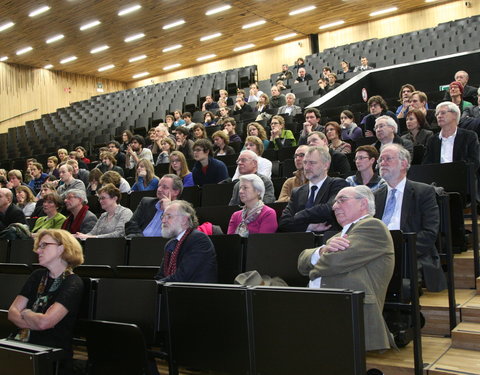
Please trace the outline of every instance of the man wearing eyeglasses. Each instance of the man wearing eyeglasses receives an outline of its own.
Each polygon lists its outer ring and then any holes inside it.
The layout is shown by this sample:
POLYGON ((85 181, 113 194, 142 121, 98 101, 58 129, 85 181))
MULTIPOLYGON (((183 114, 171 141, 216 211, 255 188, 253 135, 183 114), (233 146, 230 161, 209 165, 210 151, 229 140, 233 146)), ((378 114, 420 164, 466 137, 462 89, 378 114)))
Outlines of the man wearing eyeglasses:
POLYGON ((375 120, 375 125, 374 129, 378 141, 372 145, 380 152, 382 147, 392 143, 401 145, 408 150, 411 156, 413 156, 413 144, 410 140, 402 138, 397 134, 398 130, 398 126, 395 120, 389 116, 385 115, 381 116, 375 120))
POLYGON ((332 212, 333 201, 337 193, 343 188, 348 186, 345 180, 340 178, 332 178, 327 175, 330 166, 331 158, 327 147, 309 147, 303 160, 305 177, 309 180, 309 183, 293 190, 292 194, 287 206, 283 212, 279 222, 279 230, 286 232, 323 231, 327 230, 331 227, 338 227, 332 212))
MULTIPOLYGON (((240 153, 238 158, 236 163, 237 163, 239 175, 256 174, 261 178, 264 183, 265 187, 265 193, 262 201, 266 204, 275 202, 274 188, 271 180, 267 177, 263 175, 258 173, 258 155, 254 152, 250 150, 245 150, 240 153)), ((240 205, 241 203, 239 196, 239 187, 240 183, 238 180, 233 189, 232 196, 228 206, 240 205)))
POLYGON ((382 315, 386 291, 394 270, 394 248, 392 239, 386 225, 377 219, 373 218, 375 207, 373 194, 367 186, 346 187, 338 192, 334 201, 333 208, 338 223, 343 227, 342 231, 327 241, 326 245, 316 248, 304 250, 300 255, 298 261, 298 269, 301 274, 310 277, 309 288, 335 288, 365 291, 364 310, 365 340, 367 351, 387 349, 393 346, 393 338, 389 331, 382 315))
POLYGON ((419 270, 419 278, 423 279, 428 290, 435 292, 446 289, 446 281, 435 244, 439 230, 440 216, 434 188, 429 185, 409 180, 406 177, 411 161, 410 153, 404 148, 396 143, 384 147, 378 160, 380 176, 388 183, 374 192, 376 209, 375 217, 382 220, 390 230, 399 230, 416 233, 417 259, 419 270))
POLYGON ((436 106, 436 112, 437 122, 441 129, 440 133, 436 136, 432 136, 427 142, 426 150, 423 164, 436 163, 446 163, 458 161, 471 162, 477 171, 480 163, 479 148, 479 142, 475 132, 458 127, 460 116, 460 110, 457 105, 451 102, 442 102, 436 106))
POLYGON ((174 174, 166 174, 160 179, 157 190, 157 198, 149 197, 143 197, 130 220, 125 225, 125 233, 127 238, 136 237, 158 237, 162 236, 162 217, 164 213, 166 205, 170 202, 176 200, 181 194, 183 190, 183 184, 181 178, 174 174))
POLYGON ((307 183, 308 181, 305 176, 303 169, 303 161, 306 153, 308 149, 308 145, 302 145, 297 148, 294 155, 294 160, 295 166, 297 170, 293 174, 294 176, 287 179, 284 183, 280 194, 277 202, 289 202, 293 189, 300 187, 307 183))

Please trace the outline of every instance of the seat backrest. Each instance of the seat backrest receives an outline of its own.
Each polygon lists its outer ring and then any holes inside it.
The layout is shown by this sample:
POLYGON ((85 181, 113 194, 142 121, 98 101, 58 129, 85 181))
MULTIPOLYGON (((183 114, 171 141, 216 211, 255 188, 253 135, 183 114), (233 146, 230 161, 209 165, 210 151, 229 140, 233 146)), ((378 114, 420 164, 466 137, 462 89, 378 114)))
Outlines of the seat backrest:
POLYGON ((9 263, 21 263, 30 265, 38 261, 38 257, 33 251, 33 239, 24 239, 20 240, 12 240, 10 243, 10 252, 9 263))
POLYGON ((214 225, 220 226, 224 234, 227 234, 228 227, 230 219, 233 213, 241 209, 239 206, 229 206, 225 205, 221 206, 198 207, 196 211, 199 221, 201 224, 205 222, 210 222, 214 225))
POLYGON ((108 265, 113 267, 126 264, 126 240, 123 238, 89 238, 85 241, 84 254, 84 265, 108 265))
POLYGON ((88 353, 89 371, 89 375, 101 375, 109 373, 119 375, 142 375, 147 373, 147 354, 145 341, 141 330, 134 324, 130 324, 105 321, 92 320, 84 322, 85 328, 85 334, 88 353))
POLYGON ((159 330, 160 286, 156 281, 152 280, 118 279, 99 279, 96 296, 95 319, 136 324, 140 328, 144 335, 147 345, 153 344, 156 338, 156 335, 159 330))
POLYGON ((162 262, 164 251, 164 247, 168 240, 162 237, 133 237, 130 241, 128 261, 127 264, 131 266, 159 266, 162 262))
POLYGON ((129 207, 132 211, 133 212, 135 211, 140 202, 143 197, 155 197, 156 195, 156 191, 154 190, 152 191, 143 191, 133 192, 130 194, 130 198, 129 207))
POLYGON ((235 183, 225 183, 223 184, 207 184, 203 185, 202 190, 202 196, 201 203, 202 207, 211 206, 215 206, 228 205, 232 196, 233 188, 235 183))
POLYGON ((299 232, 295 233, 252 234, 247 239, 246 256, 246 264, 245 271, 257 270, 261 275, 267 275, 271 277, 280 277, 290 286, 300 286, 305 287, 308 283, 308 278, 301 275, 297 269, 297 264, 300 253, 304 250, 315 246, 315 239, 313 233, 307 232, 299 232))
POLYGON ((8 256, 9 242, 6 240, 0 240, 0 263, 4 263, 8 261, 8 256))
POLYGON ((218 273, 218 283, 223 284, 233 284, 235 277, 239 274, 243 272, 243 260, 244 262, 243 243, 242 238, 238 235, 215 235, 210 237, 214 245, 217 257, 218 273))
POLYGON ((201 198, 200 188, 197 186, 193 186, 189 187, 184 187, 180 198, 181 199, 191 203, 194 207, 198 207, 200 206, 201 198))

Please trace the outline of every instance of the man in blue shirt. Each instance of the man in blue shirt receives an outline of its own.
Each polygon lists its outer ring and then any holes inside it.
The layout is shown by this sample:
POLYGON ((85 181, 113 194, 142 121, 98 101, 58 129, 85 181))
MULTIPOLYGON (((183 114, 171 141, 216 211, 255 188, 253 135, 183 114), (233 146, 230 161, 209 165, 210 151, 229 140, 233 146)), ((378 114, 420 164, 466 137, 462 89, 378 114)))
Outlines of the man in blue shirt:
POLYGON ((183 190, 183 184, 181 179, 175 174, 166 174, 161 179, 158 185, 156 198, 150 197, 144 197, 141 201, 130 220, 125 225, 125 229, 126 237, 158 237, 162 236, 162 217, 167 203, 177 199, 181 194, 183 190))
POLYGON ((43 173, 43 165, 37 162, 35 162, 31 164, 30 169, 30 174, 32 178, 28 185, 34 193, 36 195, 40 192, 41 186, 46 180, 48 178, 48 174, 47 173, 43 173))

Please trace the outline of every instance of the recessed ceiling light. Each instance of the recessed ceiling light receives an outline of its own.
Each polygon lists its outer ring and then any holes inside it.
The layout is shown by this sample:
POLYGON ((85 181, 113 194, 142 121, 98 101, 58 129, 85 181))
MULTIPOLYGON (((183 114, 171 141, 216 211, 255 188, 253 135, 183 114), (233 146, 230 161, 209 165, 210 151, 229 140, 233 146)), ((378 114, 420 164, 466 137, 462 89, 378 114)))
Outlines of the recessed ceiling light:
POLYGON ((215 34, 211 34, 200 38, 200 41, 205 41, 219 37, 223 34, 221 33, 213 33, 215 34))
POLYGON ((235 51, 235 52, 251 48, 255 46, 255 45, 251 43, 246 45, 245 45, 234 48, 233 51, 235 51))
POLYGON ((5 30, 15 25, 13 22, 7 22, 1 25, 0 26, 0 32, 5 30))
POLYGON ((0 57, 0 62, 2 62, 8 60, 8 56, 2 56, 4 57, 0 57))
POLYGON ((164 67, 163 70, 168 70, 176 68, 182 65, 179 63, 175 63, 177 64, 174 64, 167 66, 164 67))
POLYGON ((312 5, 310 6, 309 6, 294 10, 294 11, 289 12, 289 15, 292 16, 296 15, 316 9, 316 6, 312 5))
POLYGON ((101 22, 99 20, 95 20, 95 21, 90 22, 81 26, 80 29, 82 31, 92 28, 100 24, 101 22))
POLYGON ((205 15, 211 15, 227 10, 231 8, 231 5, 224 5, 219 7, 206 11, 205 15))
POLYGON ((78 58, 75 56, 71 56, 69 57, 64 59, 59 62, 62 64, 64 64, 75 60, 78 58))
POLYGON ((202 61, 210 59, 216 57, 216 54, 209 54, 211 55, 206 55, 198 58, 195 60, 199 61, 202 61))
POLYGON ((29 47, 26 47, 17 51, 16 54, 17 55, 21 55, 30 51, 33 49, 31 46, 27 46, 29 47))
POLYGON ((438 0, 425 0, 426 3, 429 3, 437 1, 438 0))
POLYGON ((167 52, 175 50, 181 48, 182 46, 181 44, 177 44, 177 45, 170 46, 163 49, 162 52, 167 52))
POLYGON ((146 76, 150 74, 149 72, 141 72, 143 73, 139 73, 132 76, 132 78, 138 78, 146 76))
POLYGON ((266 21, 264 20, 261 20, 248 24, 242 26, 242 29, 246 29, 258 26, 266 23, 266 21))
POLYGON ((380 15, 396 11, 399 8, 395 7, 390 7, 392 8, 389 8, 373 12, 369 14, 372 17, 379 15, 380 15))
POLYGON ((274 40, 274 41, 278 41, 286 39, 293 37, 297 35, 297 33, 291 33, 287 34, 275 37, 274 40))
POLYGON ((129 42, 137 40, 142 38, 146 36, 145 35, 144 33, 139 33, 134 35, 133 35, 126 38, 124 41, 128 43, 129 42))
POLYGON ((118 12, 118 16, 121 16, 126 15, 135 11, 141 8, 141 5, 137 4, 130 7, 124 9, 118 12))
POLYGON ((181 25, 185 23, 185 20, 181 19, 181 20, 176 21, 172 23, 166 25, 162 27, 164 30, 168 29, 181 25))
POLYGON ((63 34, 59 34, 57 35, 56 35, 46 40, 46 43, 49 44, 62 39, 64 38, 64 35, 63 34))
POLYGON ((138 55, 140 56, 133 57, 129 59, 130 64, 131 63, 134 62, 147 58, 147 55, 138 55))
POLYGON ((109 46, 107 45, 102 45, 104 46, 100 46, 95 48, 90 51, 90 53, 94 54, 105 50, 109 48, 109 46))
POLYGON ((107 65, 99 68, 98 71, 101 72, 114 68, 116 66, 113 64, 109 64, 111 65, 107 65))
POLYGON ((43 6, 35 10, 30 13, 29 12, 29 17, 34 17, 43 13, 49 10, 51 8, 48 6, 43 6))
POLYGON ((344 20, 341 20, 320 26, 319 29, 324 29, 341 25, 345 23, 345 21, 344 20))
POLYGON ((44 69, 49 69, 53 68, 53 65, 52 64, 48 64, 44 66, 44 69))

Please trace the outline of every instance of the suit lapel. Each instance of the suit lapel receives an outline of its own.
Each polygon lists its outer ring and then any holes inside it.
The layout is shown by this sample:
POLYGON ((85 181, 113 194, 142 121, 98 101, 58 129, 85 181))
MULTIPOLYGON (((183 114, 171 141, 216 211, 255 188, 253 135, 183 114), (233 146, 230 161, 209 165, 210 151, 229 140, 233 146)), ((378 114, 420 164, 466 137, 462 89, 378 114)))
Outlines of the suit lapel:
POLYGON ((404 231, 406 230, 406 224, 408 220, 408 215, 412 215, 413 214, 413 210, 411 209, 412 205, 414 202, 414 190, 409 180, 407 179, 403 196, 401 212, 400 225, 400 229, 404 231))
POLYGON ((462 159, 462 147, 465 146, 464 139, 464 132, 463 134, 459 128, 458 127, 457 132, 457 133, 455 137, 453 149, 453 161, 463 160, 462 159))
POLYGON ((382 217, 384 212, 386 202, 386 198, 388 193, 388 189, 386 185, 385 186, 379 189, 377 195, 378 195, 378 199, 376 201, 376 217, 380 219, 380 221, 382 217))
POLYGON ((320 203, 321 202, 323 197, 329 189, 331 182, 331 178, 327 176, 327 177, 323 183, 315 198, 315 205, 320 203))

